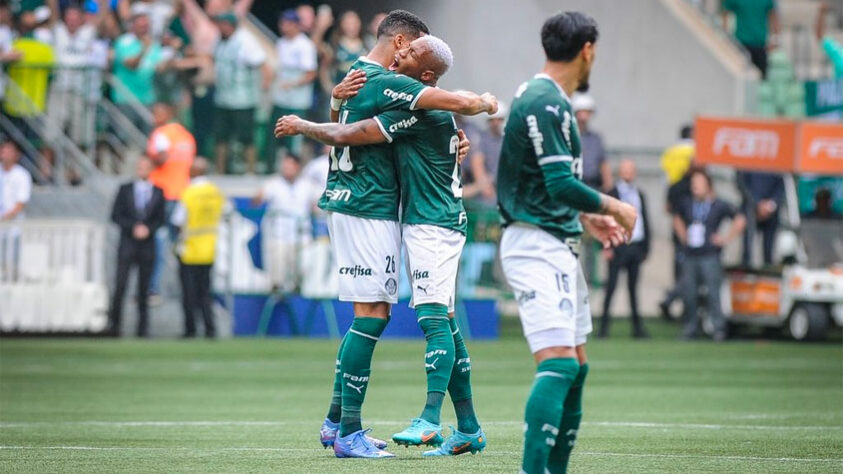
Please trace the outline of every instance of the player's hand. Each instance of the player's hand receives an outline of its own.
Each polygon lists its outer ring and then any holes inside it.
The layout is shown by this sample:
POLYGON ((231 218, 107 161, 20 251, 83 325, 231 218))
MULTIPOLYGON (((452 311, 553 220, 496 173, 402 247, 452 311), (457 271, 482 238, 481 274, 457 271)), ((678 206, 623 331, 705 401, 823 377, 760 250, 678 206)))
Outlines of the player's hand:
POLYGON ((711 243, 717 247, 718 247, 722 248, 726 243, 724 239, 719 234, 715 233, 711 235, 711 243))
POLYGON ((470 148, 470 141, 462 129, 458 129, 459 144, 458 159, 458 163, 462 163, 467 156, 469 152, 470 148))
POLYGON ((363 87, 367 79, 364 71, 357 69, 348 73, 342 81, 333 88, 332 93, 333 98, 342 100, 346 100, 357 95, 359 90, 363 87))
POLYGON ((610 215, 624 230, 625 240, 628 241, 631 236, 637 217, 637 211, 635 207, 629 204, 613 198, 609 198, 610 200, 607 205, 606 214, 610 215))
POLYGON ((286 136, 298 135, 298 126, 302 119, 295 115, 287 115, 279 118, 276 123, 274 133, 275 138, 280 138, 286 136))
POLYGON ((486 114, 492 115, 496 113, 498 109, 498 104, 497 100, 495 96, 489 93, 485 93, 480 96, 486 107, 486 114))
POLYGON ((586 231, 603 244, 604 250, 621 245, 627 240, 627 238, 624 230, 613 217, 605 215, 582 213, 580 219, 586 231))

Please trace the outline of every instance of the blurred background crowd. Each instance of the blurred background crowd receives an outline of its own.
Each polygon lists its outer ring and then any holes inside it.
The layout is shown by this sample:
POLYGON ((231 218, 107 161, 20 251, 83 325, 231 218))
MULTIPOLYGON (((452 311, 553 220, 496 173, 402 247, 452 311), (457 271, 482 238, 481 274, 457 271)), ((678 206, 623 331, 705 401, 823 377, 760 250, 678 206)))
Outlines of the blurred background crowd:
MULTIPOLYGON (((248 265, 239 263, 233 243, 216 258, 226 288, 248 287, 331 295, 331 266, 324 221, 315 205, 324 187, 328 167, 327 148, 300 138, 275 140, 270 125, 280 115, 295 114, 319 121, 328 121, 330 93, 354 61, 374 44, 377 27, 384 14, 367 5, 365 15, 324 5, 284 3, 284 8, 252 0, 0 0, 0 78, 2 159, 2 220, 22 220, 33 184, 39 187, 93 186, 104 176, 135 176, 130 182, 148 183, 161 191, 161 214, 143 230, 121 227, 121 239, 149 242, 144 252, 119 252, 110 308, 112 326, 117 325, 129 267, 138 264, 142 276, 140 313, 147 314, 146 302, 159 304, 173 247, 185 218, 177 212, 185 193, 200 176, 210 175, 231 200, 227 208, 240 210, 240 220, 254 221, 263 234, 259 255, 250 251, 248 265), (236 271, 242 265, 267 270, 260 284, 245 284, 254 275, 236 271)), ((605 137, 594 124, 596 118, 613 116, 614 103, 598 103, 599 93, 572 97, 583 142, 585 183, 636 205, 644 216, 629 245, 604 254, 592 246, 583 257, 593 286, 604 289, 601 335, 608 336, 613 296, 620 275, 626 274, 633 337, 647 337, 637 301, 640 272, 647 272, 646 258, 654 253, 674 255, 673 277, 660 280, 668 290, 663 299, 658 287, 658 309, 666 318, 676 313, 674 301, 696 302, 697 286, 720 284, 708 267, 722 268, 720 250, 733 239, 745 241, 738 260, 745 265, 775 265, 773 248, 784 202, 783 176, 770 173, 709 174, 694 161, 692 113, 669 127, 677 142, 670 147, 624 148, 616 127, 605 137), (732 228, 688 253, 687 228, 699 210, 687 203, 715 195, 712 176, 727 199, 717 210, 716 224, 731 220, 732 228), (681 270, 691 264, 704 269, 690 277, 681 270)), ((803 81, 843 78, 843 2, 808 0, 689 0, 685 3, 751 62, 757 80, 748 100, 755 116, 797 118, 813 115, 806 102, 803 81)), ((472 224, 460 274, 461 292, 476 296, 503 285, 494 247, 499 234, 496 210, 495 179, 507 110, 505 102, 494 116, 457 120, 472 142, 471 152, 462 166, 464 193, 472 224)), ((806 185, 800 212, 839 219, 840 183, 819 178, 806 185)), ((136 208, 114 205, 111 219, 120 226, 120 212, 152 213, 144 185, 133 186, 136 208)), ((197 277, 181 268, 179 274, 183 288, 192 288, 197 277)), ((236 241, 238 228, 229 222, 220 240, 236 241)), ((214 284, 213 277, 199 276, 205 287, 214 284)), ((718 306, 714 291, 708 304, 718 306)), ((195 298, 210 299, 208 290, 195 298)), ((497 93, 506 102, 509 91, 497 93)))

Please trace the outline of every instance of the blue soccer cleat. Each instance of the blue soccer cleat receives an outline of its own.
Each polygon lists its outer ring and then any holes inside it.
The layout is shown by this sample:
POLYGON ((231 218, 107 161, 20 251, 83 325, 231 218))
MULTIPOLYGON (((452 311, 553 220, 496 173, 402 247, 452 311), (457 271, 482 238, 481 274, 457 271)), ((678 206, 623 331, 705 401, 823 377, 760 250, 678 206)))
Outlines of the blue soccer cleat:
MULTIPOLYGON (((324 448, 332 447, 339 432, 339 423, 335 423, 326 418, 320 430, 320 441, 324 448)), ((376 447, 380 449, 385 449, 387 446, 387 442, 379 439, 367 436, 370 442, 376 447)))
POLYGON ((345 437, 337 436, 333 445, 334 452, 337 458, 387 458, 394 457, 394 455, 375 446, 367 435, 370 430, 361 430, 350 434, 345 437))
POLYGON ((466 434, 456 430, 453 426, 450 426, 452 433, 438 449, 423 452, 423 456, 455 456, 469 452, 473 454, 483 451, 486 446, 486 437, 481 428, 475 434, 466 434))
POLYGON ((414 418, 409 427, 402 431, 393 435, 393 441, 399 445, 408 446, 414 446, 425 445, 437 447, 443 443, 442 430, 441 426, 429 422, 420 418, 414 418))
POLYGON ((320 441, 324 448, 332 447, 333 446, 339 430, 339 423, 335 423, 326 418, 323 423, 320 429, 320 441))

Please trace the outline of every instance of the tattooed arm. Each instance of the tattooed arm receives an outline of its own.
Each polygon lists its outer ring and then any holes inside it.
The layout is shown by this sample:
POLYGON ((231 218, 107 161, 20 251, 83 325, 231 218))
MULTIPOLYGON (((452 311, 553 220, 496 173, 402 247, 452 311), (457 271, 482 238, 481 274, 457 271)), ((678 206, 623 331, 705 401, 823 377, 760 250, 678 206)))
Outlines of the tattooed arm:
POLYGON ((372 118, 349 124, 329 123, 316 123, 304 120, 294 115, 287 115, 278 119, 275 128, 275 137, 279 138, 284 136, 303 135, 327 145, 340 147, 364 145, 387 142, 387 138, 382 132, 376 120, 372 118))

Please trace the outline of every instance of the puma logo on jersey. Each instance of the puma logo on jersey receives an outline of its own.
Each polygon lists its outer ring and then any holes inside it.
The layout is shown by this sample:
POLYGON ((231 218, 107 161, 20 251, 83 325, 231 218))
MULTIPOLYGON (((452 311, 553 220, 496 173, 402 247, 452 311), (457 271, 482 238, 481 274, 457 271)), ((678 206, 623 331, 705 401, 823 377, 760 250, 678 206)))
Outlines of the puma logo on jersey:
POLYGON ((411 116, 409 119, 405 119, 393 124, 389 125, 389 133, 393 133, 400 129, 405 129, 409 128, 418 122, 418 120, 415 116, 411 116))
POLYGON ((427 287, 423 287, 419 285, 417 285, 417 289, 424 292, 425 295, 428 295, 428 290, 429 284, 427 287))
POLYGON ((547 105, 546 105, 544 109, 548 111, 559 117, 559 113, 560 105, 555 106, 547 105))
POLYGON ((528 136, 532 141, 533 146, 534 150, 536 156, 540 156, 544 154, 543 147, 543 136, 538 127, 538 123, 537 119, 535 115, 527 115, 526 120, 528 127, 528 136))
POLYGON ((346 202, 350 199, 351 195, 351 191, 347 189, 341 190, 332 190, 328 189, 330 190, 326 190, 326 197, 330 200, 346 201, 346 202))
POLYGON ((385 96, 389 97, 392 101, 399 100, 404 100, 408 102, 412 102, 414 98, 413 94, 408 94, 404 92, 399 93, 387 88, 383 92, 385 96))

